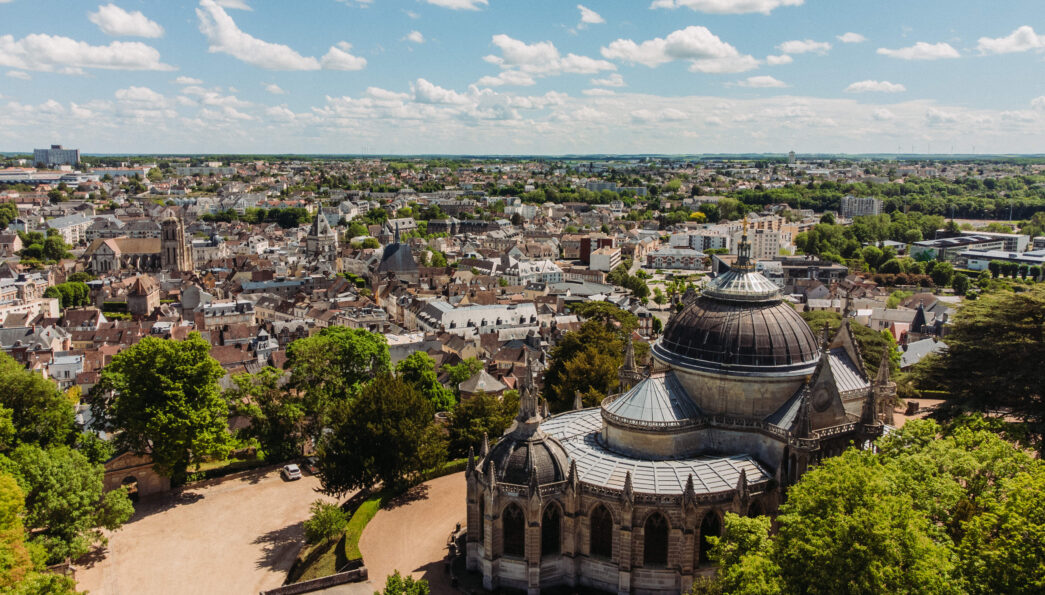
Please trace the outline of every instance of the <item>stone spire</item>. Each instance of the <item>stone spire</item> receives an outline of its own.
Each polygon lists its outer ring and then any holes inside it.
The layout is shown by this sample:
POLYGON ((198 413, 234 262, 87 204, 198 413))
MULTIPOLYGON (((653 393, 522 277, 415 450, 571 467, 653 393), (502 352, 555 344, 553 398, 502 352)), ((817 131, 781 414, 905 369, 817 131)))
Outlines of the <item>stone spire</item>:
POLYGON ((399 245, 400 241, 400 233, 399 226, 398 222, 396 222, 394 228, 394 243, 399 245))
POLYGON ((522 385, 519 392, 519 411, 512 426, 507 433, 514 438, 523 440, 531 438, 540 432, 539 426, 542 419, 541 413, 539 408, 537 390, 535 386, 532 363, 529 350, 525 350, 525 357, 527 372, 523 379, 522 385))
POLYGON ((890 379, 890 366, 889 349, 883 350, 883 352, 878 371, 874 380, 871 391, 876 413, 880 415, 883 422, 890 425, 894 425, 894 406, 896 402, 896 384, 890 379))
POLYGON ((636 385, 643 378, 643 374, 636 364, 634 349, 632 338, 630 332, 626 339, 626 347, 625 351, 624 362, 619 371, 619 391, 622 395, 636 385))
POLYGON ((583 404, 582 395, 579 390, 575 390, 573 410, 578 410, 583 409, 583 404))

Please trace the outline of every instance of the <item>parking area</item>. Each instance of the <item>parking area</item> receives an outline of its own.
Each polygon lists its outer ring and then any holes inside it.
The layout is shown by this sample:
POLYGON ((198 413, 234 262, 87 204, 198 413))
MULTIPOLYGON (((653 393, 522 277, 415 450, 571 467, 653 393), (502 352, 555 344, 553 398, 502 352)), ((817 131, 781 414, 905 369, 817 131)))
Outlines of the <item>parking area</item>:
POLYGON ((288 482, 282 479, 277 468, 266 468, 196 485, 179 493, 138 505, 134 516, 124 527, 110 535, 108 547, 95 558, 77 568, 78 589, 101 595, 186 593, 194 595, 236 593, 255 593, 281 584, 300 547, 303 533, 302 522, 308 517, 310 504, 315 500, 335 501, 318 492, 319 480, 307 473, 302 479, 288 482))

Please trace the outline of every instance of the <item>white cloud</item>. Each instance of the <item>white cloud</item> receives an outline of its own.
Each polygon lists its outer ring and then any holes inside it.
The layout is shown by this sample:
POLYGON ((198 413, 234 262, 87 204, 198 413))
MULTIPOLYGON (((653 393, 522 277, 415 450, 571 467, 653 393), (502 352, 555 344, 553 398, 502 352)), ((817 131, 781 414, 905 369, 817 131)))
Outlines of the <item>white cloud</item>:
POLYGON ((264 87, 267 92, 271 94, 278 95, 282 95, 287 93, 275 83, 271 83, 269 84, 265 84, 264 87))
POLYGON ((582 90, 582 94, 589 96, 613 96, 617 94, 613 90, 602 88, 590 88, 582 90))
POLYGON ((961 118, 957 113, 946 111, 931 107, 927 110, 925 115, 926 121, 930 126, 934 126, 946 124, 954 124, 959 122, 961 118))
POLYGON ((530 75, 518 70, 505 70, 495 76, 485 76, 480 78, 477 82, 478 85, 487 87, 508 85, 517 86, 530 86, 536 84, 535 79, 530 75))
POLYGON ((271 43, 256 38, 240 30, 234 21, 215 0, 200 0, 200 7, 196 9, 200 31, 207 37, 210 44, 209 49, 210 53, 226 53, 246 63, 270 70, 316 70, 320 68, 320 63, 316 58, 303 56, 286 45, 271 43))
POLYGON ((771 76, 766 75, 749 77, 743 81, 737 83, 738 86, 754 88, 778 88, 787 87, 787 84, 771 76))
POLYGON ((437 6, 454 10, 479 10, 488 5, 488 0, 424 0, 428 3, 437 6))
POLYGON ((651 9, 664 8, 672 9, 682 7, 690 8, 695 11, 713 14, 741 14, 758 12, 767 15, 777 7, 786 6, 801 6, 805 0, 654 0, 650 6, 651 9))
POLYGON ((1032 50, 1045 50, 1045 35, 1038 35, 1031 26, 1021 26, 1005 37, 995 38, 982 37, 978 40, 977 49, 981 54, 999 54, 1021 52, 1032 50))
POLYGON ((873 111, 872 116, 875 120, 882 121, 886 121, 894 119, 895 115, 889 109, 885 108, 878 108, 873 111))
POLYGON ((766 63, 769 65, 780 65, 789 64, 793 62, 793 58, 787 54, 780 55, 770 55, 766 57, 766 63))
POLYGON ((930 44, 926 42, 917 42, 914 46, 896 49, 880 48, 877 51, 878 54, 894 58, 906 60, 930 60, 960 58, 959 53, 952 46, 945 42, 930 44))
POLYGON ((1031 102, 1031 107, 1041 110, 1045 110, 1045 96, 1041 96, 1034 98, 1031 102))
POLYGON ((470 103, 471 101, 467 96, 448 89, 437 86, 423 78, 419 78, 411 85, 414 100, 421 103, 432 104, 459 105, 470 103))
POLYGON ((647 123, 674 122, 683 121, 689 119, 689 115, 680 110, 672 108, 665 108, 659 110, 641 109, 630 112, 631 120, 636 123, 647 124, 647 123))
POLYGON ((579 28, 588 24, 602 24, 606 22, 600 14, 578 3, 577 8, 580 11, 581 17, 579 28))
POLYGON ((628 39, 618 39, 600 50, 603 57, 654 67, 677 59, 690 61, 690 70, 708 73, 733 73, 746 71, 757 67, 758 60, 749 55, 742 55, 731 45, 725 42, 702 26, 690 26, 684 29, 675 31, 664 38, 656 38, 638 43, 628 39))
POLYGON ((173 82, 180 85, 197 85, 202 84, 203 81, 199 79, 185 76, 178 76, 173 82))
POLYGON ((364 69, 367 63, 365 58, 355 56, 349 53, 352 46, 347 42, 342 41, 331 47, 328 52, 322 59, 322 68, 331 70, 354 71, 364 69))
POLYGON ((416 30, 413 30, 404 37, 404 40, 419 44, 424 44, 425 39, 422 33, 416 30))
POLYGON ((905 85, 885 81, 865 80, 850 84, 844 91, 848 93, 878 92, 887 93, 897 93, 906 91, 905 85))
POLYGON ((220 6, 224 8, 234 9, 239 10, 252 11, 251 7, 243 0, 216 0, 216 3, 220 6))
POLYGON ((268 119, 283 122, 288 122, 292 121, 296 118, 296 114, 285 106, 271 106, 264 111, 268 119))
POLYGON ((590 80, 591 84, 606 87, 621 87, 625 86, 625 82, 622 76, 618 73, 613 73, 603 78, 594 78, 590 80))
POLYGON ((18 70, 11 70, 6 73, 6 76, 17 79, 24 80, 31 80, 31 76, 27 72, 18 70))
POLYGON ((23 70, 82 74, 84 68, 127 70, 175 70, 172 66, 162 63, 157 50, 141 42, 127 42, 115 41, 103 46, 95 46, 66 37, 43 34, 31 34, 17 41, 12 35, 0 35, 0 67, 4 66, 23 70))
POLYGON ((198 103, 209 106, 220 107, 229 107, 242 108, 251 107, 252 103, 241 100, 232 95, 226 95, 220 92, 220 88, 216 89, 207 89, 197 86, 190 86, 182 89, 182 93, 186 95, 195 97, 198 103))
POLYGON ((866 37, 860 34, 852 32, 848 32, 843 34, 836 37, 840 42, 850 44, 855 43, 861 43, 867 41, 866 37))
POLYGON ((483 59, 506 70, 517 70, 533 77, 553 76, 566 73, 581 74, 595 74, 602 71, 616 70, 616 66, 610 62, 570 53, 563 57, 553 43, 546 41, 529 44, 503 34, 493 35, 492 43, 500 49, 501 56, 489 55, 483 59))
POLYGON ((351 55, 348 50, 352 47, 346 42, 341 42, 331 47, 327 54, 320 60, 310 56, 303 56, 288 46, 258 39, 241 30, 216 0, 200 0, 200 8, 196 9, 200 31, 207 37, 210 44, 208 49, 212 53, 225 53, 249 64, 270 70, 317 70, 321 68, 336 70, 358 70, 365 67, 366 59, 351 55))
POLYGON ((151 38, 163 37, 164 29, 157 23, 149 19, 140 11, 128 12, 112 3, 99 6, 97 12, 88 13, 88 19, 99 27, 102 32, 112 36, 129 36, 151 38))
POLYGON ((804 40, 792 40, 784 42, 777 46, 777 49, 786 54, 799 54, 812 52, 824 54, 831 49, 832 45, 828 42, 819 42, 809 39, 804 40))
POLYGON ((148 105, 160 106, 166 103, 165 99, 163 95, 147 87, 133 86, 115 91, 114 95, 116 99, 122 102, 150 104, 148 105))

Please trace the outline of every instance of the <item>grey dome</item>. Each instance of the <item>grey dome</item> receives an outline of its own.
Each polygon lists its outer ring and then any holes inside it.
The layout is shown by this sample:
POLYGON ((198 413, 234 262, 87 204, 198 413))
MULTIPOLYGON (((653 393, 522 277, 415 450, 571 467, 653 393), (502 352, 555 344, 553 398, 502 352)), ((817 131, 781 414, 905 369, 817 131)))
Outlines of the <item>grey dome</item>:
POLYGON ((521 440, 513 438, 511 434, 506 434, 489 452, 486 460, 494 462, 497 481, 510 484, 525 485, 529 484, 532 466, 536 471, 537 483, 542 485, 566 480, 569 466, 567 453, 562 445, 555 439, 538 432, 529 439, 521 440))
POLYGON ((769 367, 779 370, 804 367, 816 363, 820 355, 818 341, 808 325, 794 309, 784 302, 775 285, 759 273, 751 271, 731 271, 713 281, 701 296, 684 308, 669 324, 662 338, 655 346, 655 353, 670 362, 698 367, 726 368, 769 367))

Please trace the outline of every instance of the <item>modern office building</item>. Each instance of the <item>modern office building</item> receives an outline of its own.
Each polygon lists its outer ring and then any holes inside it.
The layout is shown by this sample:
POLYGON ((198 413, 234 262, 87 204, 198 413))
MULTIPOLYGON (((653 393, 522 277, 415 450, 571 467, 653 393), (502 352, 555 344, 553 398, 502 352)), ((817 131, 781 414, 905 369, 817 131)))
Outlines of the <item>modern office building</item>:
POLYGON ((78 166, 80 159, 80 153, 78 149, 65 149, 60 145, 51 145, 50 149, 34 149, 34 164, 41 164, 47 167, 66 165, 73 166, 78 166))

